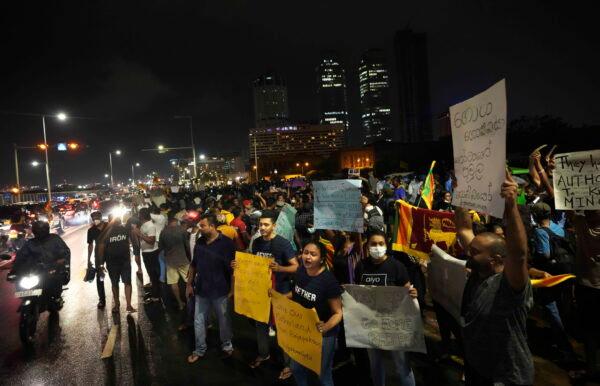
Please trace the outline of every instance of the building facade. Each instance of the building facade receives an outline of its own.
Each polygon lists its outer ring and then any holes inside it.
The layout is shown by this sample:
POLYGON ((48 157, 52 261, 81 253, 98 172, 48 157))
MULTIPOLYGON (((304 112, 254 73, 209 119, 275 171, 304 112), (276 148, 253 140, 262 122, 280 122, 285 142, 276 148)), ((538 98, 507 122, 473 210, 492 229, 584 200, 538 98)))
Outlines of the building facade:
POLYGON ((287 91, 286 85, 282 77, 275 73, 269 73, 259 77, 253 81, 253 92, 255 123, 255 127, 263 127, 282 126, 287 124, 289 120, 289 113, 287 91))
POLYGON ((319 162, 326 159, 346 145, 346 127, 342 124, 307 124, 266 128, 254 128, 249 131, 249 151, 251 172, 255 170, 253 166, 258 166, 260 176, 272 174, 276 169, 278 174, 289 173, 304 173, 319 162))
POLYGON ((398 98, 399 102, 399 130, 395 136, 395 140, 406 143, 429 141, 432 137, 432 121, 429 82, 427 46, 427 39, 425 34, 417 34, 409 30, 403 30, 396 33, 394 41, 394 48, 396 61, 398 98))
POLYGON ((363 144, 367 144, 383 140, 390 142, 394 139, 391 124, 390 82, 384 50, 368 50, 362 55, 359 67, 359 79, 361 111, 361 119, 364 137, 363 144))
POLYGON ((345 71, 337 55, 337 54, 330 52, 323 55, 321 60, 316 70, 317 76, 317 92, 319 107, 319 118, 321 124, 340 124, 344 126, 347 131, 348 127, 348 114, 346 92, 346 86, 345 71))

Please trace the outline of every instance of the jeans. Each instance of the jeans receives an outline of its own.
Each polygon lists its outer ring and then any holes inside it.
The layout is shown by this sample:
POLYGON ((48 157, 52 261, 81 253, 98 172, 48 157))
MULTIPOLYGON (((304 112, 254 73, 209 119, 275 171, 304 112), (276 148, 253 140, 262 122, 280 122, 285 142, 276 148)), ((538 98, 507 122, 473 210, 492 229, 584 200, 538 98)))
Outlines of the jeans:
POLYGON ((405 352, 401 351, 390 351, 375 349, 367 349, 369 358, 372 378, 374 386, 385 386, 385 367, 383 358, 388 352, 391 357, 394 364, 396 374, 398 378, 398 385, 405 386, 415 386, 415 378, 409 363, 405 352))
POLYGON ((269 357, 270 353, 270 346, 269 327, 268 323, 256 322, 256 333, 258 349, 258 354, 261 358, 265 358, 269 357))
MULTIPOLYGON (((319 380, 322 386, 333 386, 334 384, 332 375, 333 359, 335 348, 336 335, 332 336, 323 337, 322 349, 321 372, 319 380)), ((308 386, 308 377, 311 371, 299 363, 292 359, 290 366, 297 386, 308 386)))
POLYGON ((559 349, 564 353, 573 353, 573 349, 567 335, 564 327, 562 321, 558 308, 556 300, 551 302, 543 305, 543 309, 546 316, 550 324, 553 335, 553 338, 559 349))
POLYGON ((194 320, 195 342, 195 348, 192 354, 202 356, 205 354, 207 349, 206 338, 206 318, 212 307, 218 319, 219 329, 221 344, 221 350, 225 351, 229 351, 233 350, 232 341, 232 331, 231 320, 229 310, 229 298, 225 296, 213 299, 205 298, 195 295, 195 316, 194 320))
POLYGON ((156 250, 151 252, 142 252, 143 260, 152 286, 151 289, 151 297, 156 298, 160 298, 160 282, 159 280, 160 270, 158 258, 159 250, 156 250))

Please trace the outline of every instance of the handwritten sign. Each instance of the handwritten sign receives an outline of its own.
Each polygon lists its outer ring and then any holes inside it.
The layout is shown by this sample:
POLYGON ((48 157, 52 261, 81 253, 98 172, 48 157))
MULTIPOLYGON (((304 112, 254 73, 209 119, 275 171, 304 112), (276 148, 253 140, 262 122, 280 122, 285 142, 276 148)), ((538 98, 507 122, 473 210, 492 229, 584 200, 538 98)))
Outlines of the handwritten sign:
POLYGON ((556 209, 567 210, 587 210, 600 209, 600 150, 594 150, 570 153, 556 154, 554 158, 556 167, 553 173, 553 180, 555 199, 555 205, 556 209))
POLYGON ((248 253, 236 252, 235 260, 237 264, 235 271, 234 292, 234 309, 236 313, 243 315, 260 322, 266 323, 269 321, 270 309, 270 299, 268 295, 268 290, 272 287, 271 275, 271 271, 269 267, 270 259, 254 255, 248 253))
POLYGON ((426 353, 423 325, 417 300, 410 297, 408 293, 408 288, 393 286, 384 287, 349 285, 344 285, 345 291, 342 295, 344 319, 343 317, 347 347, 372 348, 387 350, 399 350, 426 353))
POLYGON ((500 196, 501 185, 505 178, 506 148, 506 124, 507 114, 505 80, 502 80, 487 90, 468 100, 450 107, 455 175, 457 179, 457 187, 453 196, 453 203, 458 206, 486 213, 499 218, 503 218, 504 201, 500 196))
POLYGON ((466 283, 467 277, 465 265, 466 261, 457 259, 447 253, 440 248, 434 245, 431 250, 430 261, 427 268, 428 278, 428 287, 433 300, 439 304, 460 323, 461 321, 461 307, 463 294, 466 283))
POLYGON ((322 340, 322 335, 318 331, 316 325, 319 320, 315 309, 308 309, 278 293, 274 291, 272 293, 272 300, 273 312, 277 329, 277 340, 280 347, 294 360, 319 375, 321 370, 322 340))
POLYGON ((362 233, 364 228, 364 222, 361 204, 360 203, 360 194, 361 180, 333 180, 329 181, 317 181, 313 182, 315 196, 314 207, 314 225, 316 229, 325 229, 349 231, 362 233))
POLYGON ((291 244, 293 249, 297 251, 297 247, 294 239, 295 229, 295 219, 297 210, 290 205, 286 203, 281 210, 277 219, 276 224, 275 230, 277 234, 283 237, 288 240, 291 244))

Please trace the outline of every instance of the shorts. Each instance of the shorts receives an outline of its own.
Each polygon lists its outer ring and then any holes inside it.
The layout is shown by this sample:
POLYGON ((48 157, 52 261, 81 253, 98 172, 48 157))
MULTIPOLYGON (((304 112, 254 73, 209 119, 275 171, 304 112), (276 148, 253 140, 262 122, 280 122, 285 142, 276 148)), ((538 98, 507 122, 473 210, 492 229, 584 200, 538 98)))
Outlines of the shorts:
POLYGON ((120 277, 123 283, 127 285, 131 285, 131 261, 128 259, 119 259, 119 261, 113 261, 115 262, 108 261, 106 265, 111 282, 112 286, 114 287, 118 286, 120 277))
POLYGON ((179 280, 180 276, 184 282, 186 282, 189 266, 190 265, 175 266, 171 266, 167 264, 166 267, 166 283, 169 285, 173 284, 177 284, 179 280))

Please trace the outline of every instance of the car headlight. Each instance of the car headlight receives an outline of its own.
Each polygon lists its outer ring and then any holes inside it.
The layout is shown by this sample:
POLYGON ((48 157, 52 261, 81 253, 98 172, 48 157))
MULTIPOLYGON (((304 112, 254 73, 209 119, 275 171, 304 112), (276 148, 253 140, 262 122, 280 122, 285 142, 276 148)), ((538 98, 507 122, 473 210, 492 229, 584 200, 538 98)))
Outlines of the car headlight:
POLYGON ((126 214, 127 210, 125 207, 121 206, 117 207, 116 207, 111 210, 111 214, 116 218, 121 218, 126 214))
POLYGON ((30 275, 22 278, 19 282, 19 286, 23 288, 28 290, 33 288, 39 284, 39 276, 35 275, 30 275))

